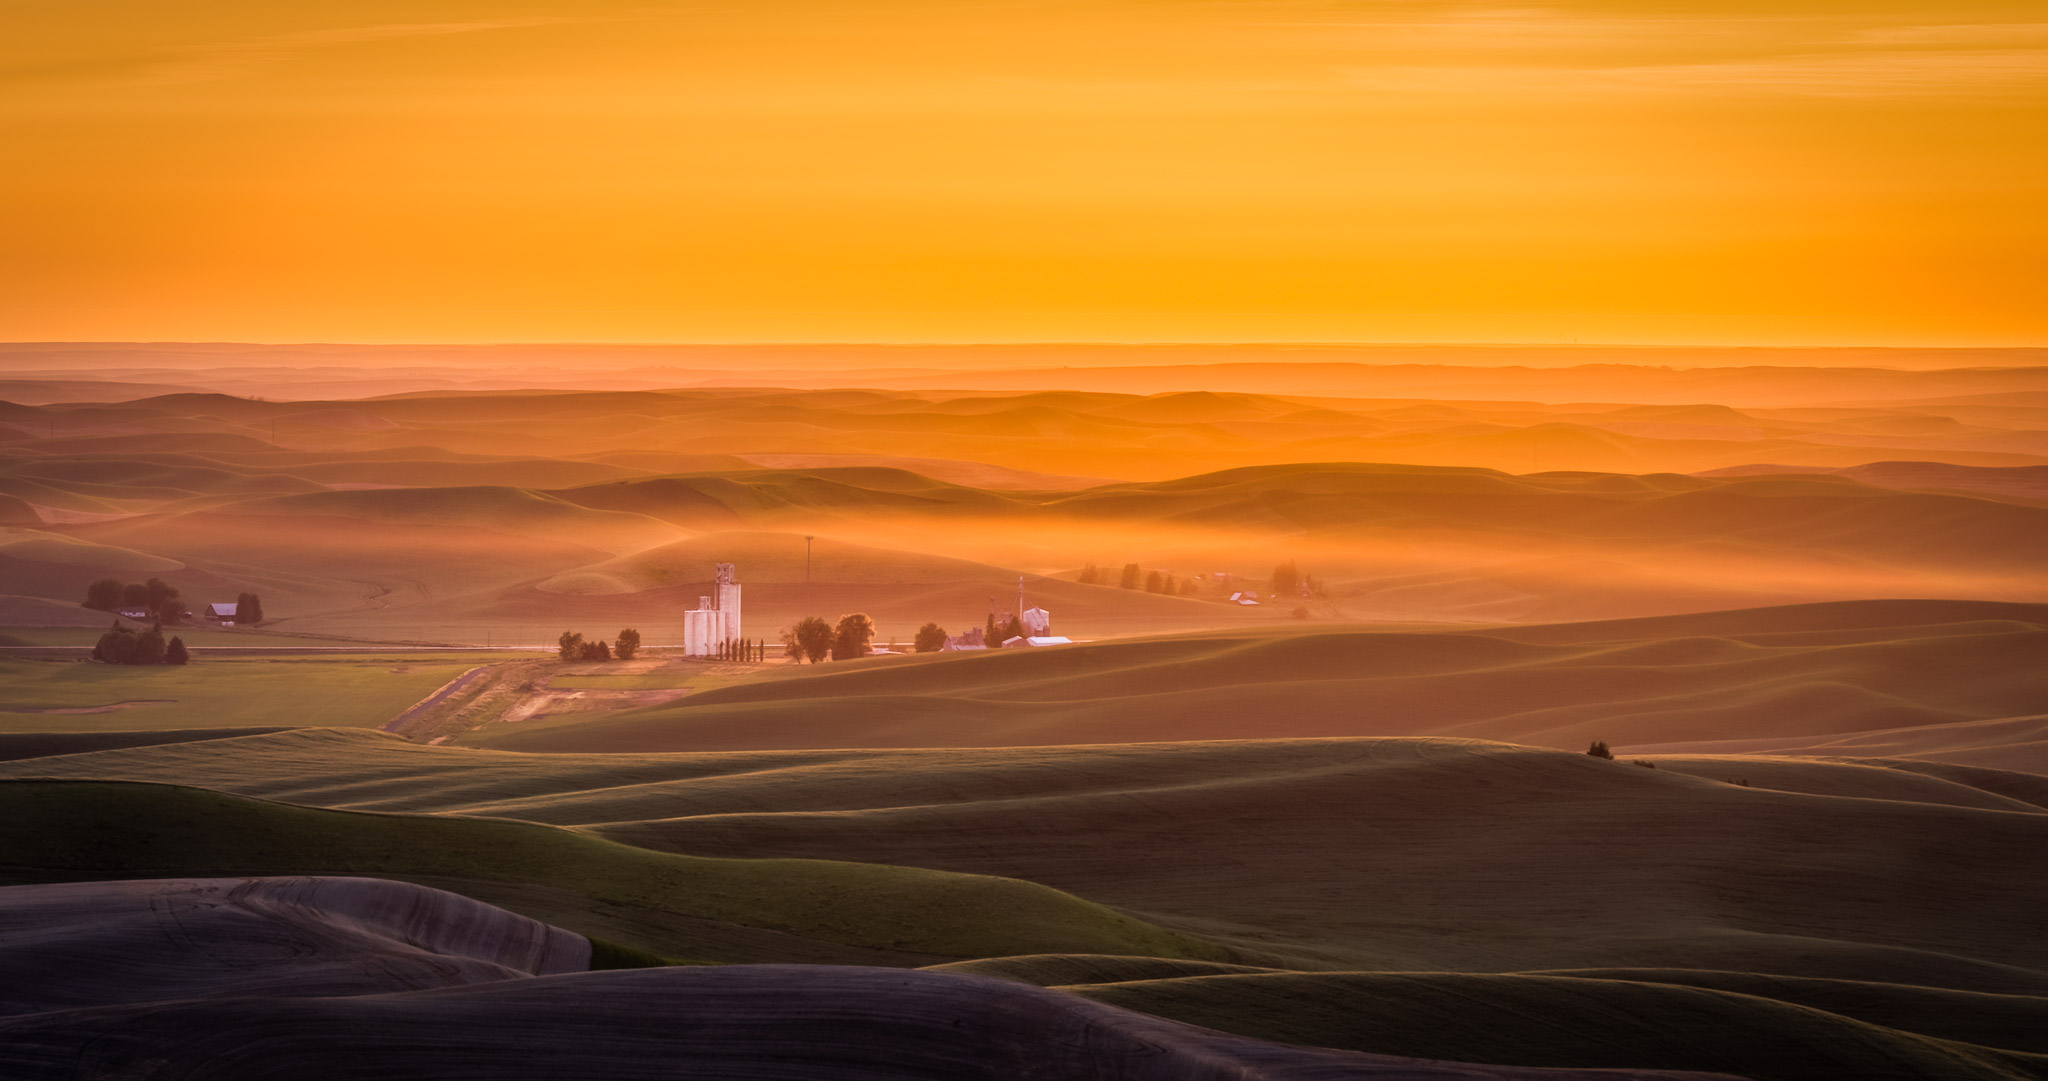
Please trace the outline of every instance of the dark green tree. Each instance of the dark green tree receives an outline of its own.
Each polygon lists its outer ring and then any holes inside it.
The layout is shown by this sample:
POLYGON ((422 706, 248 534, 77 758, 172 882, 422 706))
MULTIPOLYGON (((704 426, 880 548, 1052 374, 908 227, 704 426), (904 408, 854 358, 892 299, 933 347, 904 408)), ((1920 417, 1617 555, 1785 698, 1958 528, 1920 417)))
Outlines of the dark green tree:
POLYGON ((1128 563, 1122 570, 1119 584, 1122 589, 1134 589, 1138 587, 1142 571, 1138 563, 1128 563))
POLYGON ((129 583, 123 586, 120 604, 121 608, 148 608, 150 603, 150 597, 147 585, 140 583, 129 583))
POLYGON ((1078 582, 1082 584, 1099 584, 1101 580, 1101 573, 1096 564, 1091 561, 1085 565, 1078 578, 1078 582))
POLYGON ((128 664, 133 655, 136 637, 132 631, 117 622, 98 639, 92 654, 92 659, 111 664, 128 664))
POLYGON ((173 636, 166 645, 163 664, 180 666, 188 664, 189 654, 186 646, 181 637, 173 636))
POLYGON ((564 662, 571 662, 581 660, 583 656, 583 639, 581 633, 565 630, 558 639, 558 655, 560 660, 564 662))
POLYGON ((875 627, 871 618, 863 613, 852 613, 841 617, 834 631, 831 655, 834 661, 857 659, 867 655, 875 633, 875 627))
POLYGON ((83 606, 92 609, 111 612, 119 607, 124 589, 124 583, 118 578, 104 578, 91 583, 88 587, 83 606))
POLYGON ((153 610, 162 606, 164 602, 177 599, 180 595, 179 590, 160 579, 152 577, 143 584, 147 596, 146 605, 153 610))
POLYGON ((582 642, 580 646, 580 656, 583 661, 609 661, 611 657, 611 652, 608 644, 603 639, 582 642))
POLYGON ((263 622, 264 616, 260 596, 252 591, 238 594, 235 622, 239 625, 252 625, 263 622))
POLYGON ((160 625, 153 625, 137 637, 133 650, 127 663, 137 665, 158 665, 165 662, 166 644, 160 625))
POLYGON ((1590 745, 1586 753, 1590 756, 1613 761, 1614 756, 1606 741, 1594 740, 1590 745))
POLYGON ((1270 580, 1270 590, 1274 595, 1290 597, 1298 596, 1300 592, 1301 577, 1295 560, 1289 560, 1276 566, 1270 580))
POLYGON ((991 645, 998 645, 1012 638, 1021 637, 1026 633, 1019 616, 1012 615, 1009 620, 998 641, 991 645))
POLYGON ((617 638, 614 653, 621 660, 632 660, 636 655, 641 643, 641 636, 637 629, 627 628, 620 631, 617 638))
POLYGON ((913 648, 918 653, 939 652, 946 644, 947 636, 945 629, 934 622, 928 622, 919 629, 914 637, 913 648))
POLYGON ((1145 583, 1146 592, 1155 594, 1164 592, 1164 579, 1160 571, 1154 570, 1148 574, 1145 583))
POLYGON ((790 639, 795 648, 795 656, 812 664, 820 663, 832 650, 835 638, 834 627, 821 617, 813 616, 800 620, 792 632, 790 639))

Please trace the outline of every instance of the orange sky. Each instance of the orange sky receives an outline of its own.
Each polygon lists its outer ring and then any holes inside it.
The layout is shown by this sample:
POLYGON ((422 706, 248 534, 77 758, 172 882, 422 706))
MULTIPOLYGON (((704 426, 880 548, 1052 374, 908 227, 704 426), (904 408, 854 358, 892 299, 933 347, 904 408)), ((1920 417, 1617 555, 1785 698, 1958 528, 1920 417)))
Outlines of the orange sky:
POLYGON ((1361 340, 2048 344, 2048 19, 2037 0, 1579 0, 1487 6, 1413 0, 719 1, 688 4, 450 0, 168 5, 8 4, 0 21, 0 338, 418 341, 843 340, 1361 340))

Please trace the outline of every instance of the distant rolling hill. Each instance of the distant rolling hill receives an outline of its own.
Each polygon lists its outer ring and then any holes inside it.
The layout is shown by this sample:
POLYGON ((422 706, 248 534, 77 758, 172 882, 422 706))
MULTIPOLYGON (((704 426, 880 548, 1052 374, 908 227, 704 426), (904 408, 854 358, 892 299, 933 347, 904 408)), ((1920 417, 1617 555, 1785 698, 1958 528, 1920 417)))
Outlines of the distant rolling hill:
MULTIPOLYGON (((180 567, 188 589, 257 590, 297 630, 469 642, 517 626, 550 641, 564 618, 639 627, 663 643, 717 562, 737 562, 750 591, 751 636, 770 637, 803 616, 868 611, 888 637, 906 638, 928 620, 958 631, 1013 595, 1020 574, 1071 636, 1089 637, 1287 620, 1538 622, 1893 595, 2048 600, 2037 568, 2048 561, 2048 506, 1864 485, 1841 477, 1771 476, 1721 478, 1557 472, 1516 476, 1492 470, 1332 462, 1249 467, 1158 482, 1123 482, 1064 492, 975 488, 886 467, 757 470, 618 479, 563 488, 481 485, 394 487, 343 481, 336 466, 304 464, 324 481, 178 454, 0 460, 0 487, 38 517, 0 550, 0 591, 70 601, 97 577, 180 567), (1275 563, 1293 559, 1320 583, 1313 596, 1266 597, 1256 610, 1222 603, 1234 590, 1264 587, 1275 563), (1172 578, 1193 600, 1114 588, 1116 576, 1128 563, 1172 578), (1087 563, 1106 571, 1108 584, 1074 588, 1087 563)), ((392 477, 390 461, 364 474, 392 477)))
POLYGON ((1960 492, 2035 503, 2048 502, 2048 466, 1975 467, 1938 462, 1890 461, 1835 468, 1786 466, 1762 464, 1729 467, 1701 472, 1701 476, 1749 476, 1799 474, 1821 474, 1846 477, 1867 485, 1902 489, 1960 492))
POLYGON ((1778 739, 1819 743, 1845 734, 2036 715, 2048 701, 2048 670, 2033 661, 2048 654, 2048 606, 1982 602, 1898 601, 1837 603, 1575 624, 1425 632, 1350 629, 1226 632, 1021 651, 892 659, 803 669, 573 726, 526 730, 508 726, 479 733, 494 747, 551 751, 646 751, 828 747, 962 747, 1354 735, 1437 735, 1499 739, 1579 750, 1598 738, 1621 748, 1705 740, 1778 739))

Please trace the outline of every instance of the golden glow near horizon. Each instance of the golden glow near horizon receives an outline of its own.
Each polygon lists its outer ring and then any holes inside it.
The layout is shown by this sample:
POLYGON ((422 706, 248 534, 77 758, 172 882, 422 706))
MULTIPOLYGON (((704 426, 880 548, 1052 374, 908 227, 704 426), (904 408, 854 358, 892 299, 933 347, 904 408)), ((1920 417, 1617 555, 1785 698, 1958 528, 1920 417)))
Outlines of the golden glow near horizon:
POLYGON ((7 5, 0 48, 0 338, 330 340, 1372 340, 2043 344, 2048 325, 2048 15, 2036 0, 1577 1, 1495 6, 1403 0, 969 2, 768 0, 682 4, 309 0, 297 3, 7 5))

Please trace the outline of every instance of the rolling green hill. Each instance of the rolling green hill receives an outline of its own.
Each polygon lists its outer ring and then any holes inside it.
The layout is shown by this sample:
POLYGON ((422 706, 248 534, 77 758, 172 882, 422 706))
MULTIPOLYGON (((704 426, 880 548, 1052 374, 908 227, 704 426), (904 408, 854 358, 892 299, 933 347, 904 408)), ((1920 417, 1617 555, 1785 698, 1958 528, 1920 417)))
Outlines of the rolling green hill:
POLYGON ((870 864, 804 860, 725 860, 664 854, 547 826, 483 819, 329 811, 163 784, 15 779, 0 783, 0 872, 8 883, 140 878, 328 874, 386 876, 431 884, 458 883, 487 899, 554 894, 570 918, 553 920, 578 931, 577 911, 644 928, 649 948, 706 960, 742 959, 757 951, 811 947, 826 957, 973 957, 1060 949, 1222 957, 1221 948, 1033 883, 870 864))

